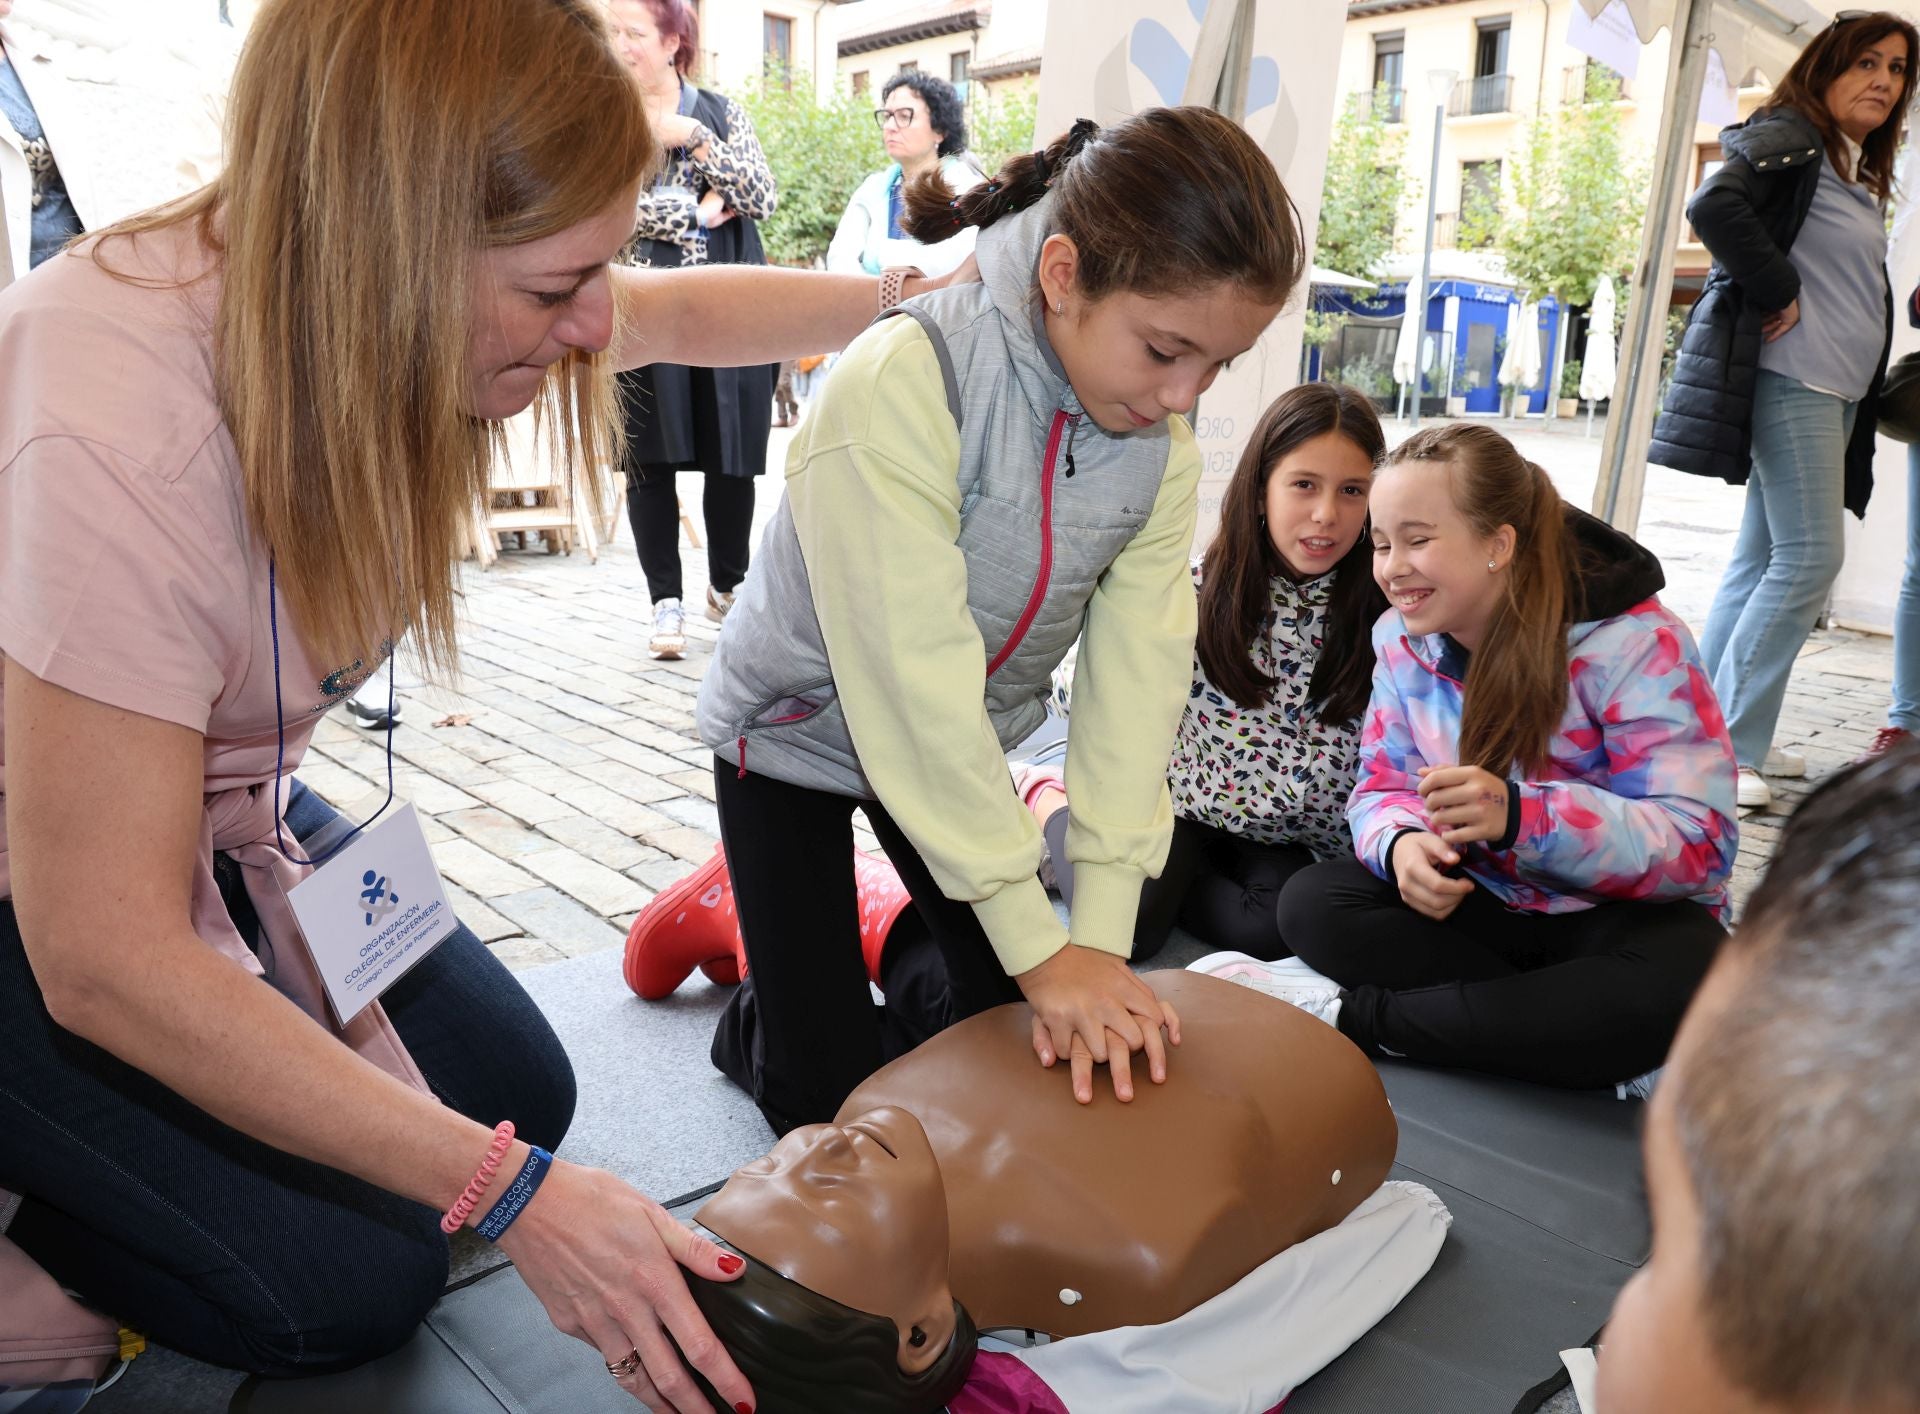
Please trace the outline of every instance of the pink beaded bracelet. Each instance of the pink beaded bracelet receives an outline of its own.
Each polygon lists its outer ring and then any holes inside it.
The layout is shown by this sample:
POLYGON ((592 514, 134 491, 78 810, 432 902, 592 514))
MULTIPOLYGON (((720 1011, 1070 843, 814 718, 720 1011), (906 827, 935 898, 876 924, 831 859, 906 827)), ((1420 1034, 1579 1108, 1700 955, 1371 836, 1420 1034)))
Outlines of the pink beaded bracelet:
POLYGON ((511 1121, 502 1121, 495 1129, 487 1152, 474 1176, 458 1199, 440 1220, 442 1231, 451 1235, 462 1227, 497 1172, 514 1137, 515 1127, 511 1121))

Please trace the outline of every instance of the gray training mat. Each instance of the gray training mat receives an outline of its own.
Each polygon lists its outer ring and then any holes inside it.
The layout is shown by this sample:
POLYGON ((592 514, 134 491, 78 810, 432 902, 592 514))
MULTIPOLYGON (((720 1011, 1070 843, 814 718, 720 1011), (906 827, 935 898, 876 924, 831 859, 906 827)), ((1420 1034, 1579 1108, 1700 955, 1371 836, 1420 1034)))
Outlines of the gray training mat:
MULTIPOLYGON (((1454 1223, 1433 1270, 1382 1323, 1291 1398, 1288 1414, 1375 1414, 1384 1409, 1439 1414, 1502 1414, 1556 1367, 1558 1350, 1585 1343, 1604 1322, 1615 1294, 1648 1253, 1649 1233, 1641 1186, 1637 1130, 1643 1106, 1598 1094, 1573 1093, 1387 1062, 1380 1067, 1400 1125, 1400 1158, 1392 1175, 1425 1183, 1453 1210, 1454 1223)), ((556 1332, 518 1276, 504 1268, 448 1293, 413 1342, 392 1356, 341 1375, 295 1382, 249 1381, 234 1398, 235 1414, 386 1414, 488 1414, 627 1414, 637 1406, 609 1380, 594 1351, 556 1332)), ((675 1216, 690 1216, 705 1191, 676 1203, 675 1216)))
POLYGON ((1400 1126, 1399 1158, 1391 1175, 1427 1184, 1449 1207, 1455 1220, 1431 1272, 1374 1330, 1292 1396, 1287 1414, 1360 1414, 1387 1409, 1439 1414, 1503 1414, 1558 1367, 1557 1351, 1586 1344, 1605 1323, 1614 1298, 1651 1248, 1638 1139, 1643 1106, 1602 1092, 1570 1092, 1387 1061, 1379 1067, 1400 1126))

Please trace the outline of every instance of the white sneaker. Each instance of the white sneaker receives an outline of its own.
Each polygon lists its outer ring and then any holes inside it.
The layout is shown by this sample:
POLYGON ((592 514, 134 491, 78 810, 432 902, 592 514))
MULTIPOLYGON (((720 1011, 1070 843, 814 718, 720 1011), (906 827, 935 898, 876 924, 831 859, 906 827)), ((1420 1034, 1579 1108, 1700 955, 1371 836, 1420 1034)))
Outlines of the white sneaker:
POLYGON ((1269 962, 1238 952, 1226 951, 1207 955, 1190 964, 1188 969, 1242 985, 1289 1003, 1331 1025, 1336 1025, 1342 1001, 1338 984, 1316 972, 1295 956, 1269 962))
POLYGON ((1655 1087, 1664 1071, 1664 1065, 1615 1086, 1616 1095, 1620 1100, 1635 1099, 1646 1101, 1651 1099, 1655 1087))
POLYGON ((733 606, 736 597, 734 592, 717 592, 710 585, 706 591, 706 617, 716 623, 722 622, 733 606))
POLYGON ((1771 789, 1760 772, 1751 767, 1742 766, 1738 768, 1736 791, 1737 805, 1742 808, 1765 809, 1770 806, 1772 799, 1771 789))
POLYGON ((687 647, 684 632, 684 615, 681 601, 675 597, 655 602, 652 631, 649 642, 649 654, 655 660, 677 660, 683 657, 687 647))
POLYGON ((1797 754, 1776 749, 1770 749, 1760 768, 1761 775, 1785 779, 1798 779, 1807 775, 1807 762, 1805 758, 1797 754))

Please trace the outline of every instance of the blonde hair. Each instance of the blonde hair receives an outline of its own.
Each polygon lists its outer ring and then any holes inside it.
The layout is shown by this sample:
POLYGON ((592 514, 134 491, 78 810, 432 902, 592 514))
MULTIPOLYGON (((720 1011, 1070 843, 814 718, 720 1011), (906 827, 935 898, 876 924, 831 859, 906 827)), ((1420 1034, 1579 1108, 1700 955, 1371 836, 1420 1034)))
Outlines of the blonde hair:
MULTIPOLYGON (((409 629, 430 662, 449 667, 455 659, 457 553, 487 486, 498 429, 472 415, 469 358, 472 264, 482 250, 540 240, 600 214, 651 169, 658 155, 637 89, 612 49, 594 0, 269 0, 254 21, 231 88, 223 175, 191 197, 108 229, 109 238, 195 222, 220 257, 221 292, 214 337, 217 394, 239 458, 251 526, 274 555, 288 611, 316 652, 344 662, 409 629)), ((572 353, 549 371, 536 402, 537 416, 569 468, 611 461, 620 430, 608 359, 572 353)))
POLYGON ((1453 501, 1476 535, 1489 538, 1503 525, 1512 526, 1516 540, 1500 598, 1470 662, 1463 691, 1458 760, 1504 777, 1516 766, 1534 772, 1549 764, 1551 742, 1564 714, 1569 694, 1569 630, 1572 610, 1566 577, 1572 553, 1563 502, 1544 469, 1522 457, 1507 438, 1480 424, 1458 423, 1417 432, 1387 455, 1387 466, 1423 460, 1448 466, 1453 501))

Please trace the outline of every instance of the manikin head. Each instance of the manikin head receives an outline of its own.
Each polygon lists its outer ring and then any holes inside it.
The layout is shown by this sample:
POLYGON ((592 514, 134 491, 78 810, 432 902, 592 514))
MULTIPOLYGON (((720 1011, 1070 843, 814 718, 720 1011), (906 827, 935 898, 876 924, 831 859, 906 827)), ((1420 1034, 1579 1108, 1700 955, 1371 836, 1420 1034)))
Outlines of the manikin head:
POLYGON ((756 1390, 761 1414, 812 1409, 822 1389, 835 1390, 837 1411, 895 1414, 939 1409, 966 1378, 976 1346, 973 1324, 949 1291, 947 1200, 937 1159, 917 1118, 887 1106, 838 1125, 808 1125, 788 1133, 765 1157, 740 1169, 696 1215, 702 1225, 748 1261, 747 1271, 735 1282, 715 1283, 689 1277, 695 1300, 756 1390))

